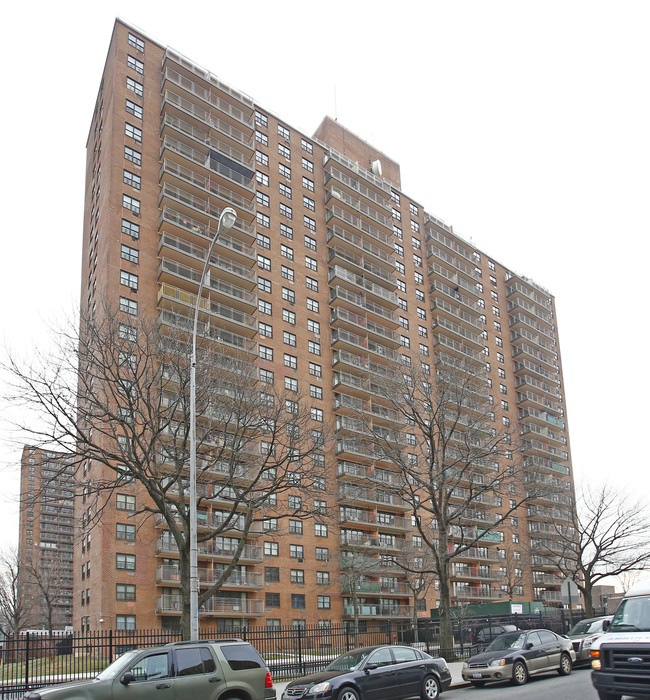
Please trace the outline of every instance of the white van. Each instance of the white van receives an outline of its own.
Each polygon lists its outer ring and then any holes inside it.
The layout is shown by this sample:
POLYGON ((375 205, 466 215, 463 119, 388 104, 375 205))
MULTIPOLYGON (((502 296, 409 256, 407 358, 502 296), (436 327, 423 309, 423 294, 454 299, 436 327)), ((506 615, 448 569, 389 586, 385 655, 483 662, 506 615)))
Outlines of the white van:
POLYGON ((598 693, 600 700, 621 700, 622 695, 631 695, 637 697, 650 698, 650 579, 632 587, 622 600, 613 618, 607 633, 595 640, 591 648, 592 682, 598 693))

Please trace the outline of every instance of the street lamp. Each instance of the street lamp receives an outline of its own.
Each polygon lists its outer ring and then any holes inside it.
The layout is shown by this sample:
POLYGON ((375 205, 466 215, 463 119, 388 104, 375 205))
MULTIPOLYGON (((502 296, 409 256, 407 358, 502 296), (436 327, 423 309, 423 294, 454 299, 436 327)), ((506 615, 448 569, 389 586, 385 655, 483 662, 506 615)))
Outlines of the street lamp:
POLYGON ((196 299, 193 327, 190 384, 190 471, 189 478, 190 520, 190 640, 199 640, 199 618, 198 599, 199 589, 198 566, 197 521, 197 495, 196 480, 197 476, 196 443, 196 350, 199 307, 206 274, 214 247, 221 232, 230 230, 235 223, 237 216, 236 210, 226 206, 222 211, 218 221, 216 232, 207 253, 196 299))

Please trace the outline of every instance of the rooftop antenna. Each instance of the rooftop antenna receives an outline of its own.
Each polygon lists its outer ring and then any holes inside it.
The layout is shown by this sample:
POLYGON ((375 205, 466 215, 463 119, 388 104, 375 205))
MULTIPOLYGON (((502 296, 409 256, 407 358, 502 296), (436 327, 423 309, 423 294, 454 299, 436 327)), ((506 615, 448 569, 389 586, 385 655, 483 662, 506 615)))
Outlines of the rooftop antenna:
POLYGON ((336 85, 334 85, 334 112, 335 116, 334 121, 338 121, 337 97, 337 92, 336 85))

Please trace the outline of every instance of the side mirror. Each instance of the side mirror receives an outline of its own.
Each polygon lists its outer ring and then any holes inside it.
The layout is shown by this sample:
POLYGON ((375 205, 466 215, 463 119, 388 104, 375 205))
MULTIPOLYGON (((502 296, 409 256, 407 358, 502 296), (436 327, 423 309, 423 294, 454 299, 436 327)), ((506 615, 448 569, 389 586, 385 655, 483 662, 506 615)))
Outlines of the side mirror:
POLYGON ((120 681, 123 685, 127 685, 132 682, 135 681, 135 677, 133 673, 129 671, 128 671, 123 674, 123 675, 120 680, 120 681))
POLYGON ((602 627, 604 633, 605 632, 609 629, 611 625, 611 621, 609 620, 605 620, 604 619, 602 627))
POLYGON ((365 672, 369 672, 370 670, 374 670, 378 668, 378 665, 375 663, 370 663, 366 665, 364 669, 365 672))

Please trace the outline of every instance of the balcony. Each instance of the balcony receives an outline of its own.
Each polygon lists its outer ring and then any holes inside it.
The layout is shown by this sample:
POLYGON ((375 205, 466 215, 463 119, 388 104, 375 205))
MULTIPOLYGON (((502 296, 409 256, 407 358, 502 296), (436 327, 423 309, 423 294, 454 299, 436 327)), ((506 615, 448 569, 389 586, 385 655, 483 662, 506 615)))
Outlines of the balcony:
POLYGON ((384 189, 379 191, 374 187, 368 187, 366 184, 367 180, 363 177, 359 176, 359 168, 352 172, 344 172, 342 168, 337 167, 331 158, 326 163, 325 186, 335 187, 339 190, 344 187, 350 197, 362 197, 369 202, 370 205, 377 206, 384 211, 386 216, 390 217, 390 194, 384 189))
POLYGON ((351 267, 353 272, 363 275, 381 286, 386 287, 392 290, 396 285, 396 279, 394 275, 394 270, 390 271, 383 267, 378 266, 361 254, 346 249, 339 245, 335 245, 328 249, 328 264, 340 264, 345 268, 351 267))
POLYGON ((334 350, 345 346, 353 351, 358 350, 375 354, 380 358, 395 362, 398 358, 398 353, 393 349, 389 348, 382 344, 376 342, 370 338, 349 331, 344 329, 333 329, 331 333, 331 346, 334 350))
POLYGON ((395 292, 375 283, 363 275, 358 274, 339 265, 336 265, 329 270, 328 281, 331 287, 338 285, 351 289, 357 293, 361 291, 366 294, 370 294, 374 296, 375 300, 385 304, 395 310, 398 306, 398 296, 395 292))
MULTIPOLYGON (((223 589, 260 589, 264 588, 263 573, 243 573, 239 571, 233 571, 222 585, 223 589)), ((166 564, 156 568, 156 583, 159 585, 180 585, 180 567, 172 564, 166 564)), ((198 572, 199 582, 202 587, 206 588, 214 584, 220 577, 220 572, 215 569, 199 567, 198 572)))
POLYGON ((331 246, 340 245, 344 247, 348 247, 354 254, 358 254, 360 250, 365 255, 372 256, 375 265, 384 266, 390 274, 394 276, 395 262, 395 258, 393 254, 374 244, 362 235, 353 233, 337 225, 328 228, 327 241, 331 246))
MULTIPOLYGON (((231 544, 223 544, 219 545, 209 541, 198 544, 198 553, 200 557, 209 558, 217 560, 226 560, 230 562, 236 554, 238 546, 231 544)), ((261 546, 245 544, 240 555, 238 562, 239 564, 250 563, 260 563, 263 559, 261 546)), ((156 555, 178 554, 178 548, 174 540, 168 537, 159 537, 156 542, 156 555)))
POLYGON ((407 502, 398 495, 381 489, 367 488, 340 483, 338 490, 338 500, 343 503, 356 504, 372 504, 377 508, 377 504, 386 509, 392 509, 404 511, 409 511, 412 507, 407 502))
MULTIPOLYGON (((244 597, 237 600, 226 598, 212 597, 201 606, 199 612, 201 616, 240 617, 260 617, 264 615, 264 601, 260 599, 248 599, 244 597)), ((156 614, 180 613, 182 608, 181 595, 165 594, 157 597, 156 614)))
MULTIPOLYGON (((343 227, 353 227, 361 234, 371 238, 376 245, 383 246, 388 254, 393 254, 394 250, 392 239, 392 230, 390 233, 386 230, 379 229, 366 221, 355 213, 348 211, 337 205, 333 199, 328 198, 330 205, 326 212, 326 222, 329 223, 333 219, 338 219, 343 227)), ((388 228, 391 224, 386 219, 386 223, 375 218, 375 222, 388 228)))
POLYGON ((458 588, 454 586, 451 597, 458 601, 477 601, 481 600, 492 601, 504 599, 505 595, 503 591, 496 589, 490 589, 477 587, 475 588, 458 588))
POLYGON ((371 314, 377 317, 377 319, 388 323, 397 329, 398 323, 394 310, 372 301, 364 294, 356 293, 342 287, 337 286, 330 290, 330 306, 337 306, 340 304, 349 305, 354 309, 363 310, 364 315, 371 314))
MULTIPOLYGON (((210 326, 210 324, 200 321, 197 328, 197 335, 219 343, 236 352, 245 352, 257 357, 258 355, 258 343, 250 339, 234 333, 210 326)), ((192 333, 193 319, 183 314, 173 312, 166 309, 162 309, 159 318, 159 323, 184 331, 192 333)))
POLYGON ((379 342, 390 347, 395 348, 399 346, 399 341, 394 331, 387 327, 368 319, 367 314, 359 314, 341 307, 330 308, 330 321, 332 328, 337 328, 342 325, 348 325, 353 327, 369 337, 369 341, 379 342))
MULTIPOLYGON (((358 605, 358 618, 364 618, 368 617, 377 618, 412 618, 413 612, 412 606, 400 606, 367 604, 358 605)), ((345 605, 343 608, 343 617, 354 617, 354 607, 351 605, 345 605)))

